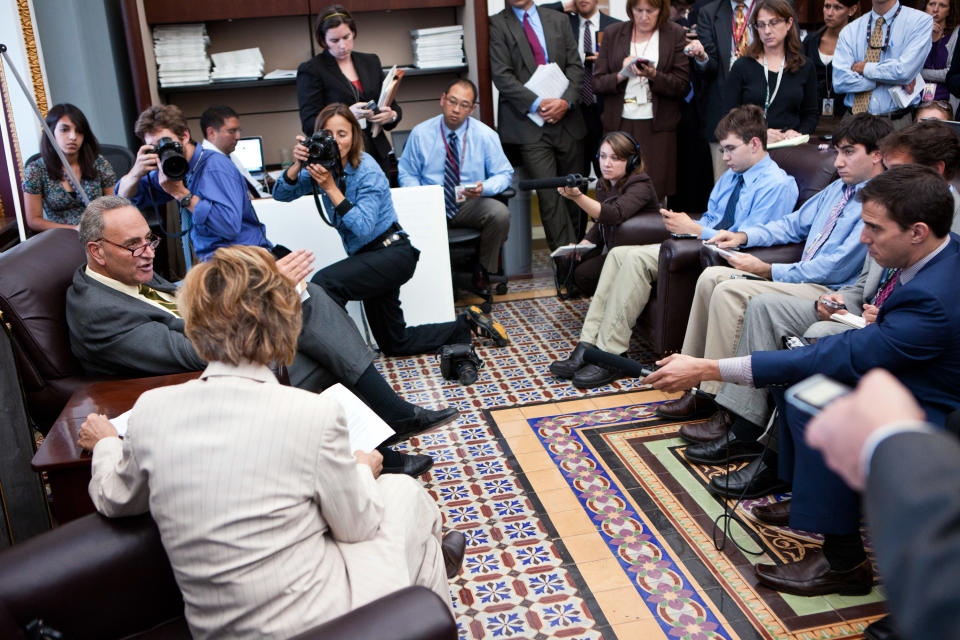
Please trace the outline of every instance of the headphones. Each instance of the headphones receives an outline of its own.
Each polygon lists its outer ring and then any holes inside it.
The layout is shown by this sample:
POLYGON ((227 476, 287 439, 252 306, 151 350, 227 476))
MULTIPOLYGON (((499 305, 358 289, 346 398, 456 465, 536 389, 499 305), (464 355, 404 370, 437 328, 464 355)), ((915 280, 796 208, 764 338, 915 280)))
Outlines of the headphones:
POLYGON ((625 175, 629 176, 635 169, 641 165, 642 158, 640 145, 636 141, 630 134, 624 131, 615 131, 607 134, 602 138, 598 147, 598 151, 595 157, 599 160, 599 148, 612 137, 616 135, 620 135, 626 137, 633 147, 635 152, 627 158, 626 164, 625 175))

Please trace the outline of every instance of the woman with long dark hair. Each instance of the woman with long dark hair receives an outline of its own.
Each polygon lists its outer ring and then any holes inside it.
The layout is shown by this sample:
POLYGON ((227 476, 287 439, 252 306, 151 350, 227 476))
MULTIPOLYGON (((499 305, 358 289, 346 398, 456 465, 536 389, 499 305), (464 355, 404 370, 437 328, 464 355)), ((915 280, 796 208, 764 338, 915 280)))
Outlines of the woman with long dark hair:
POLYGON ((832 84, 833 72, 832 61, 840 31, 845 27, 856 14, 859 8, 859 0, 824 0, 823 7, 824 26, 817 30, 808 34, 803 42, 803 55, 813 62, 817 76, 817 91, 821 119, 830 118, 836 122, 847 112, 843 100, 844 96, 835 94, 832 84))
POLYGON ((362 300, 371 330, 381 351, 387 355, 414 355, 434 352, 444 344, 471 343, 471 330, 492 338, 499 347, 509 343, 505 330, 477 307, 472 307, 455 321, 410 327, 406 325, 399 297, 399 288, 413 276, 420 253, 411 243, 407 234, 399 224, 386 176, 373 158, 364 151, 360 126, 349 107, 335 102, 326 106, 316 118, 315 132, 328 131, 337 141, 343 173, 338 177, 318 163, 309 163, 309 154, 301 136, 293 149, 294 163, 277 179, 273 197, 279 201, 290 201, 318 190, 327 217, 340 235, 348 257, 317 272, 312 279, 342 306, 351 300, 362 300))
POLYGON ((345 103, 361 125, 364 150, 374 158, 395 186, 395 169, 391 145, 384 131, 394 129, 402 118, 402 112, 396 101, 382 107, 377 114, 366 108, 367 102, 379 100, 384 74, 377 54, 354 52, 354 43, 358 32, 356 23, 349 11, 336 3, 319 14, 315 24, 314 34, 322 52, 299 66, 297 74, 297 93, 303 134, 311 134, 317 114, 326 106, 333 103, 345 103), (376 136, 372 135, 373 124, 381 128, 376 136))
POLYGON ((36 232, 59 227, 75 228, 86 206, 77 189, 82 189, 90 200, 112 193, 117 177, 110 163, 99 154, 99 144, 81 110, 72 104, 62 103, 51 108, 45 119, 72 171, 81 184, 76 186, 64 168, 59 156, 46 135, 41 136, 39 157, 24 168, 25 217, 27 225, 36 232))
POLYGON ((956 47, 958 32, 957 26, 960 21, 960 0, 928 0, 924 8, 925 12, 931 15, 934 20, 932 31, 932 45, 921 72, 922 77, 926 84, 922 100, 952 100, 946 83, 956 47))
POLYGON ((755 35, 745 54, 735 61, 728 75, 724 89, 724 112, 745 104, 754 104, 762 108, 768 125, 768 144, 815 131, 819 118, 819 112, 816 71, 812 62, 804 57, 798 32, 796 15, 788 0, 758 0, 748 22, 755 35))

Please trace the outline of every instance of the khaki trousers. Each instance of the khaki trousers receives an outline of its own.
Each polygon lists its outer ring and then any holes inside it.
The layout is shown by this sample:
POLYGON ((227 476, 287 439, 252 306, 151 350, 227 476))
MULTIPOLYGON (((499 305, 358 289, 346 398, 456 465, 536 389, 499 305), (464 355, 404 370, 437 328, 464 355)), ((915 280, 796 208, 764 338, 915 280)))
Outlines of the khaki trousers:
POLYGON ((602 269, 599 281, 584 322, 580 339, 610 353, 621 354, 628 350, 632 330, 640 314, 648 302, 652 285, 657 280, 660 244, 615 247, 608 253, 602 269))
MULTIPOLYGON (((812 300, 833 291, 826 286, 812 283, 787 283, 742 279, 731 279, 732 275, 745 273, 728 267, 709 267, 699 277, 682 350, 683 354, 710 359, 734 357, 742 331, 746 306, 752 298, 763 293, 781 293, 812 300)), ((700 384, 700 389, 708 393, 718 393, 720 382, 708 381, 700 384)))

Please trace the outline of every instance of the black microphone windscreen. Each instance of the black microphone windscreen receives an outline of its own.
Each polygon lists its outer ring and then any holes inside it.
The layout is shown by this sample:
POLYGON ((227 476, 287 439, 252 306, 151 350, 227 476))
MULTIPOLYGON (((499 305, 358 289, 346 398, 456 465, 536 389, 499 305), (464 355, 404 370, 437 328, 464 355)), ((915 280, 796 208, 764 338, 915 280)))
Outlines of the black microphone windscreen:
POLYGON ((584 357, 585 361, 602 366, 615 369, 625 373, 629 376, 639 378, 651 374, 650 370, 644 367, 638 362, 629 358, 609 353, 593 347, 587 347, 584 353, 584 357))

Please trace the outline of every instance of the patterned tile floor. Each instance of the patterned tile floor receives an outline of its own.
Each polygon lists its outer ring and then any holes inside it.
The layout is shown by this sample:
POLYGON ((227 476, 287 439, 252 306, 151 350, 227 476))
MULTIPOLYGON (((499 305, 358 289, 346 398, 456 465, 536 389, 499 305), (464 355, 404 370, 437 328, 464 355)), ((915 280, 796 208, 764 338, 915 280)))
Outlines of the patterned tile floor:
MULTIPOLYGON (((620 619, 607 620, 574 568, 573 556, 538 515, 543 505, 526 494, 502 447, 498 444, 483 412, 493 408, 598 396, 641 388, 636 380, 626 379, 586 393, 548 374, 547 365, 560 354, 564 355, 575 345, 588 300, 561 301, 551 294, 552 278, 541 273, 539 277, 511 284, 511 291, 525 290, 535 297, 495 303, 493 312, 511 335, 512 345, 498 350, 486 341, 476 349, 486 363, 476 384, 466 387, 442 379, 434 356, 378 359, 378 367, 398 392, 411 402, 431 406, 452 405, 461 409, 461 418, 453 424, 405 443, 398 448, 432 454, 436 466, 421 478, 440 506, 447 526, 462 530, 469 540, 462 574, 450 586, 462 638, 569 638, 573 640, 640 636, 614 632, 612 627, 635 622, 629 611, 620 619)), ((647 349, 639 342, 632 351, 641 360, 647 349)))

